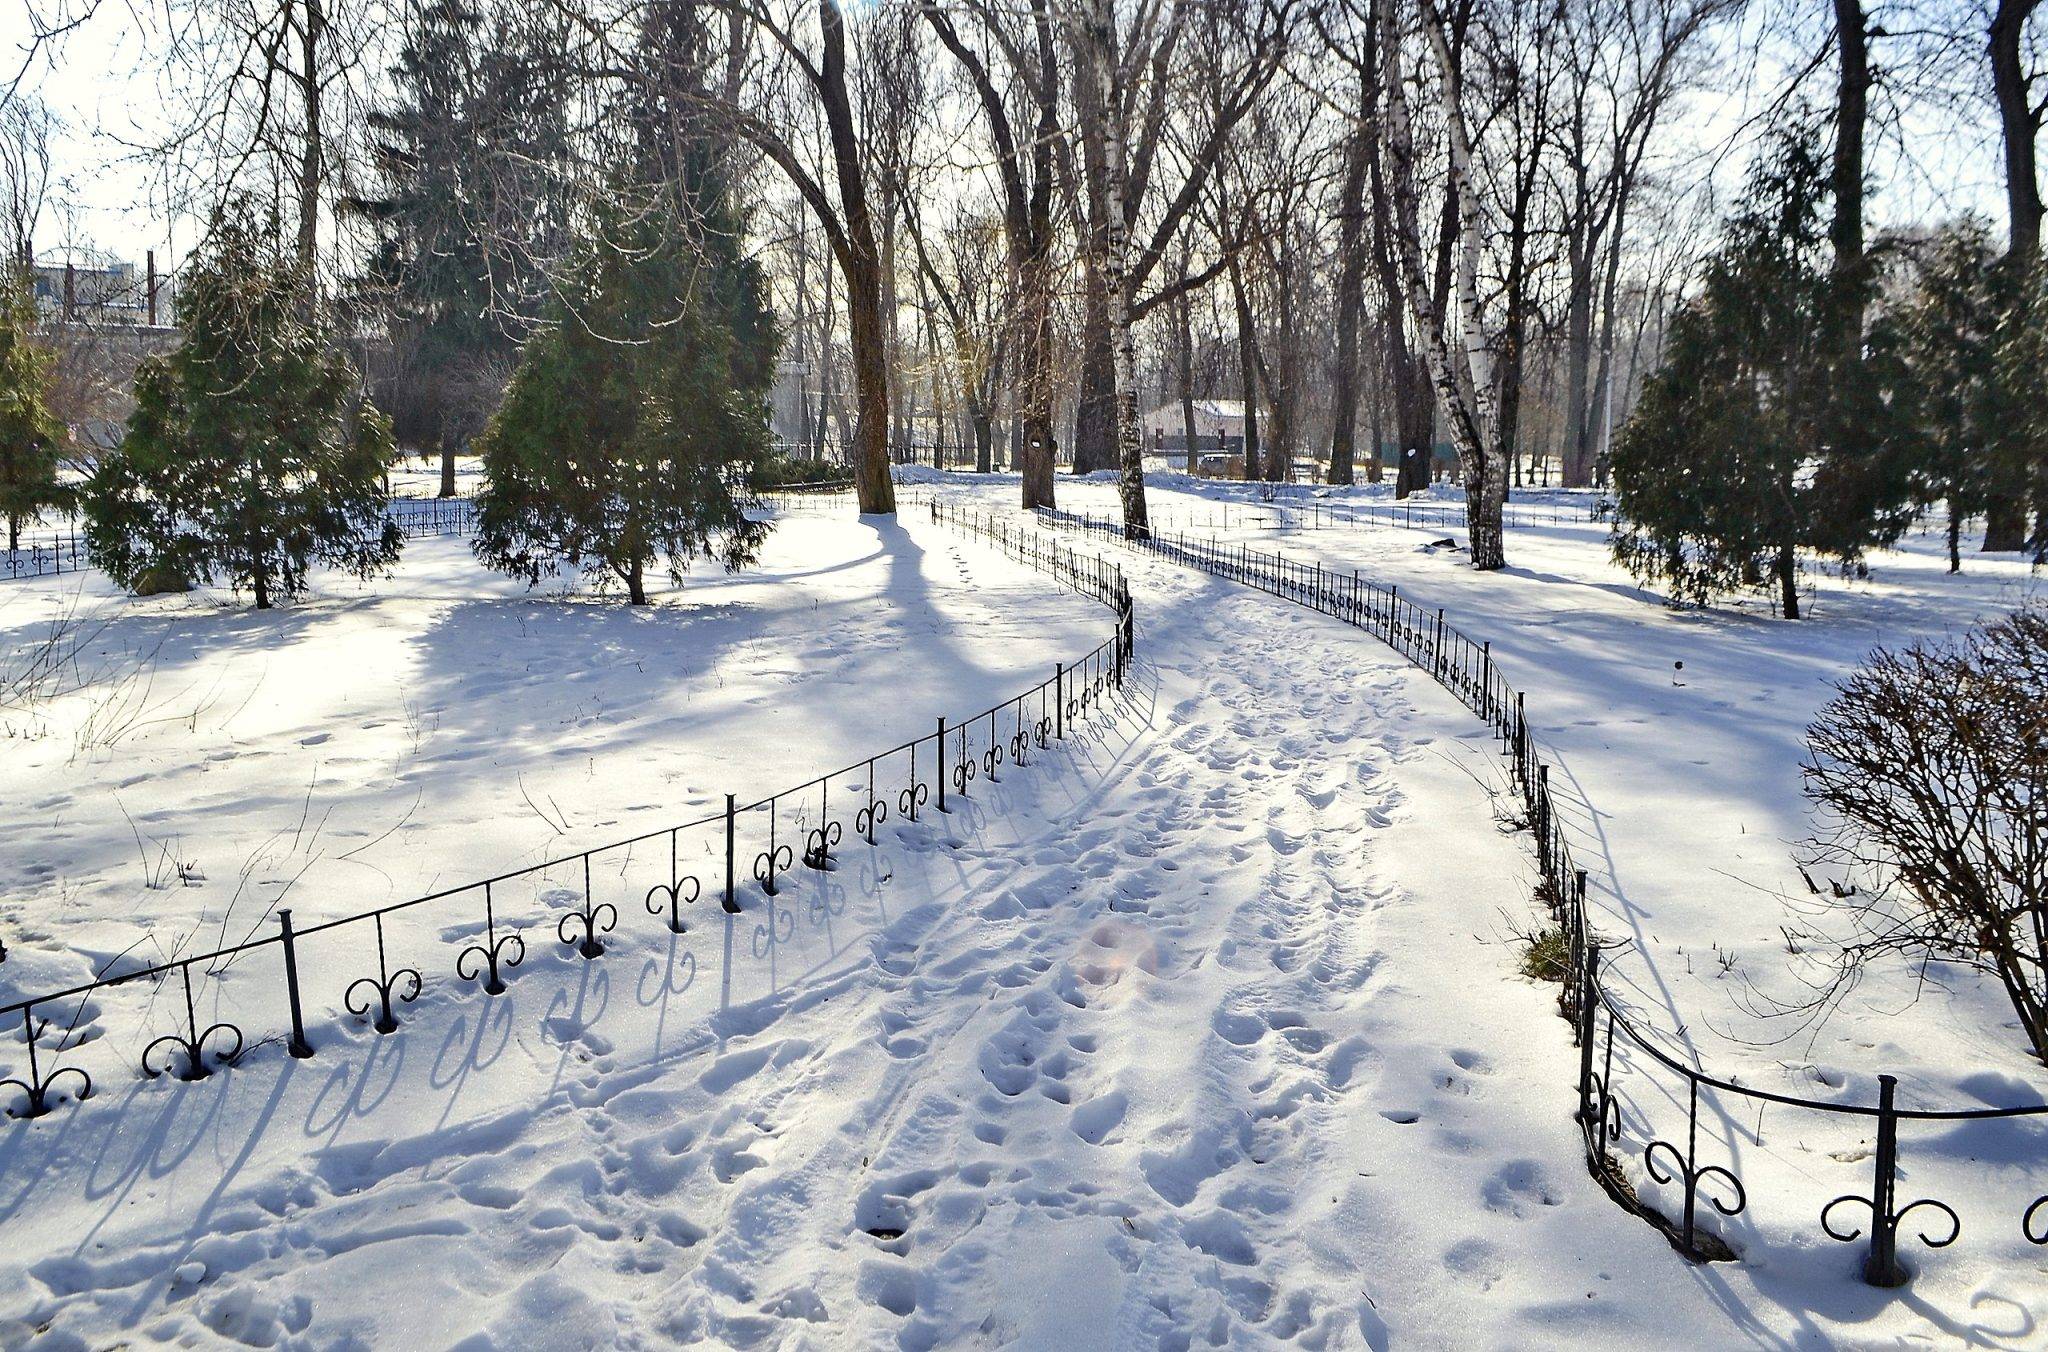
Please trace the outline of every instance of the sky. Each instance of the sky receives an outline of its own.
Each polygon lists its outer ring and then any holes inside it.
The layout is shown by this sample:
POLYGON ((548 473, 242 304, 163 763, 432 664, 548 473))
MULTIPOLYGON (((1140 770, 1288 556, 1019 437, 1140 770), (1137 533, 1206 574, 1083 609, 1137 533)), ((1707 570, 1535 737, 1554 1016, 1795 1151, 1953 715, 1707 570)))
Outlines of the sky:
MULTIPOLYGON (((161 12, 142 0, 98 0, 91 19, 28 62, 21 86, 39 97, 62 119, 54 169, 55 187, 35 238, 39 255, 62 257, 67 248, 93 250, 140 265, 146 250, 156 249, 160 267, 170 269, 198 235, 197 221, 176 219, 134 148, 170 131, 166 89, 152 54, 162 49, 161 12)), ((1947 219, 1969 210, 2003 225, 2001 167, 1988 98, 1966 96, 1916 103, 1892 121, 1883 107, 1872 130, 1870 218, 1874 227, 1947 219)), ((1670 119, 1665 143, 1667 172, 1679 177, 1715 174, 1717 186, 1738 183, 1750 136, 1788 61, 1765 54, 1784 47, 1769 36, 1760 17, 1725 31, 1704 72, 1708 88, 1691 93, 1670 119)), ((27 3, 0 4, 0 51, 9 54, 8 74, 22 67, 31 30, 27 3)), ((1975 49, 1954 53, 1948 71, 1936 60, 1930 82, 1964 90, 1989 77, 1975 49)), ((1816 99, 1831 93, 1831 71, 1823 68, 1809 82, 1816 99)), ((1905 56, 1879 43, 1879 65, 1897 65, 1905 56)), ((42 6, 89 3, 95 0, 28 0, 42 6)))

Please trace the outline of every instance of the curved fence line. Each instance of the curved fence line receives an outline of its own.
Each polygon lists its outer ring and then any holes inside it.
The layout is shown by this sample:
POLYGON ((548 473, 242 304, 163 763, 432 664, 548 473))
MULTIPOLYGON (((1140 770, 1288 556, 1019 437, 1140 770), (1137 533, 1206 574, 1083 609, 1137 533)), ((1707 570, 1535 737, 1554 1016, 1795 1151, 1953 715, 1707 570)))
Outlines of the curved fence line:
MULTIPOLYGON (((685 843, 723 861, 722 910, 740 915, 748 877, 769 900, 793 867, 829 872, 848 831, 875 846, 877 828, 892 817, 914 822, 965 794, 978 778, 998 783, 1006 767, 1024 768, 1108 701, 1127 675, 1135 635, 1129 591, 1119 566, 1099 555, 1083 555, 1044 533, 952 505, 933 503, 933 522, 986 540, 1008 556, 1113 609, 1112 635, 1073 663, 1057 663, 1051 677, 999 703, 869 757, 744 805, 728 793, 723 811, 304 928, 294 928, 290 909, 276 910, 277 932, 0 1004, 0 1025, 19 1016, 26 1073, 0 1080, 0 1091, 15 1090, 8 1117, 40 1118, 60 1102, 91 1096, 95 1082, 85 1065, 62 1059, 87 1043, 73 1034, 97 991, 148 982, 173 1005, 170 1026, 143 1047, 140 1074, 200 1080, 244 1055, 248 1013, 220 1014, 229 998, 273 1018, 294 1058, 314 1055, 300 985, 308 941, 346 939, 356 960, 374 967, 340 986, 342 1005, 384 1035, 398 1030, 400 1010, 420 997, 428 977, 386 933, 386 920, 439 903, 462 903, 452 942, 470 941, 455 956, 454 975, 493 996, 505 992, 505 973, 523 962, 532 925, 552 926, 560 943, 587 959, 602 957, 621 908, 594 887, 593 862, 623 874, 639 846, 667 865, 637 901, 673 935, 687 932, 686 916, 718 876, 684 869, 685 843), (507 920, 506 897, 525 883, 545 909, 524 928, 507 920), (236 965, 248 954, 275 959, 264 975, 236 965), (40 1011, 73 1012, 67 1028, 40 1011), (573 885, 539 889, 565 873, 573 885)), ((755 936, 756 957, 771 953, 795 923, 770 900, 755 936)))
MULTIPOLYGON (((1585 870, 1576 866, 1549 787, 1549 768, 1533 748, 1524 696, 1501 677, 1486 642, 1475 642, 1447 622, 1443 608, 1431 610, 1400 596, 1398 589, 1254 549, 1156 532, 1146 539, 1127 539, 1120 521, 1044 509, 1038 515, 1062 527, 1140 548, 1344 620, 1392 646, 1488 723, 1512 760, 1515 783, 1525 801, 1542 876, 1541 894, 1561 928, 1569 957, 1560 1007, 1572 1025, 1579 1054, 1578 1113, 1589 1170, 1615 1200, 1655 1225, 1682 1253, 1699 1260, 1734 1258, 1723 1239, 1703 1224, 1702 1202, 1724 1219, 1744 1213, 1750 1201, 1731 1153, 1725 1163, 1706 1157, 1701 1129, 1702 1095, 1875 1120, 1876 1136, 1867 1190, 1842 1194, 1820 1206, 1819 1223, 1828 1238, 1847 1243, 1866 1238, 1864 1279, 1874 1286, 1899 1286, 1911 1277, 1897 1255, 1902 1222, 1922 1207, 1929 1213, 1917 1233, 1930 1248, 1946 1247, 1961 1235, 1961 1219, 1949 1204, 1930 1197, 1900 1202, 1899 1127, 1904 1122, 1963 1122, 2048 1116, 2048 1103, 1992 1108, 1901 1108, 1896 1101, 1897 1077, 1880 1074, 1875 1102, 1816 1099, 1753 1088, 1681 1060, 1630 1015, 1600 981, 1602 942, 1587 923, 1585 870), (1685 1100, 1683 1122, 1656 1127, 1640 1112, 1630 1132, 1616 1092, 1618 1075, 1654 1077, 1660 1073, 1677 1081, 1669 1101, 1685 1100), (1675 1220, 1638 1196, 1616 1155, 1632 1135, 1640 1145, 1642 1169, 1655 1184, 1678 1189, 1675 1220), (1861 1226, 1846 1220, 1862 1209, 1861 1226)), ((2048 1246, 2048 1190, 2014 1217, 2026 1241, 2048 1246)))

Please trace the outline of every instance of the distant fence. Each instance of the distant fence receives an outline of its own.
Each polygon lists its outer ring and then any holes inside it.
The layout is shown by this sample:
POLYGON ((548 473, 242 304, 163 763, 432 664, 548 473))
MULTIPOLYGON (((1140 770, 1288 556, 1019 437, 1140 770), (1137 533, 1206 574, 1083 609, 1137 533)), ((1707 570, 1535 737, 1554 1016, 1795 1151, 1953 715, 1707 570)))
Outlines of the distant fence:
MULTIPOLYGON (((1462 503, 1395 501, 1381 502, 1355 501, 1279 500, 1251 502, 1219 501, 1202 510, 1172 506, 1147 513, 1155 530, 1192 531, 1266 530, 1283 533, 1354 528, 1467 529, 1467 511, 1462 503)), ((1503 508, 1504 522, 1510 526, 1573 525, 1607 521, 1611 504, 1510 503, 1503 508)))
POLYGON ((450 497, 394 497, 387 501, 386 515, 398 525, 402 536, 410 539, 470 533, 475 529, 477 520, 477 501, 473 496, 450 497))
POLYGON ((82 571, 90 566, 83 538, 73 529, 58 531, 45 531, 22 535, 18 547, 11 549, 0 548, 0 578, 14 580, 82 571))
POLYGON ((753 915, 752 953, 766 960, 794 934, 795 918, 775 901, 793 868, 829 872, 849 832, 871 846, 891 814, 912 823, 970 793, 970 786, 1028 766, 1107 704, 1127 676, 1135 639, 1131 597, 1119 566, 1098 555, 1085 555, 1038 530, 949 505, 932 504, 934 522, 976 536, 1111 610, 1116 618, 1110 638, 1015 696, 864 759, 744 805, 728 793, 723 811, 320 924, 296 928, 289 908, 274 911, 276 932, 116 973, 0 1005, 0 1028, 19 1018, 26 1070, 0 1081, 0 1092, 13 1091, 8 1117, 38 1118, 66 1099, 89 1098, 96 1084, 88 1060, 105 1076, 112 1038, 77 1035, 81 1018, 101 1016, 94 994, 118 986, 148 984, 171 1011, 137 1036, 141 1076, 202 1080, 252 1047, 244 1026, 269 1027, 294 1058, 311 1057, 317 1050, 305 990, 337 992, 343 1008, 384 1035, 398 1030, 401 1010, 425 989, 431 963, 386 924, 431 907, 440 931, 432 940, 456 981, 476 983, 488 996, 504 993, 506 974, 525 960, 527 935, 548 933, 586 960, 601 958, 624 912, 642 911, 675 936, 687 932, 686 914, 721 880, 723 913, 753 915), (686 871, 682 861, 698 854, 723 862, 723 873, 686 871))
MULTIPOLYGON (((2048 1116, 2048 1102, 2015 1107, 1907 1109, 1896 1103, 1896 1076, 1879 1075, 1875 1101, 1817 1099, 1752 1088, 1689 1063, 1621 1006, 1600 979, 1602 940, 1590 929, 1585 902, 1586 872, 1576 866, 1549 787, 1549 769, 1533 745, 1522 695, 1501 678, 1486 642, 1475 642, 1447 622, 1444 609, 1427 609, 1390 587, 1240 545, 1157 532, 1147 539, 1127 540, 1120 521, 1048 510, 1040 518, 1096 538, 1116 540, 1344 620, 1392 646, 1488 723, 1512 759, 1515 782, 1525 801, 1542 875, 1542 895, 1563 933, 1569 964, 1560 1006, 1573 1025, 1578 1052, 1578 1114, 1589 1170, 1617 1202, 1654 1224, 1686 1256, 1706 1261, 1735 1257, 1722 1238, 1703 1225, 1702 1201, 1724 1219, 1744 1213, 1751 1202, 1732 1152, 1710 1160, 1702 1133, 1703 1106, 1722 1122, 1741 1123, 1747 1115, 1726 1111, 1732 1103, 1760 1111, 1766 1105, 1866 1119, 1876 1128, 1865 1188, 1836 1196, 1818 1208, 1819 1227, 1831 1239, 1846 1243, 1865 1238, 1864 1278, 1874 1286, 1900 1286, 1911 1276, 1898 1257, 1898 1236, 1908 1215, 1926 1209, 1917 1235, 1930 1248, 1944 1248, 1961 1236, 1962 1219, 1949 1204, 1930 1197, 1899 1201, 1901 1125, 1961 1124, 2048 1116), (1632 1140, 1640 1145, 1642 1169, 1651 1185, 1676 1189, 1673 1217, 1638 1195, 1616 1154, 1632 1140), (1624 1074, 1644 1090, 1625 1116, 1616 1089, 1624 1074), (1660 1101, 1683 1113, 1654 1125, 1641 1103, 1660 1101)), ((2048 1191, 2027 1202, 2039 1181, 2027 1187, 2009 1220, 2032 1245, 2048 1245, 2048 1191)), ((2048 1151, 2032 1154, 2037 1177, 2048 1174, 2048 1151)))

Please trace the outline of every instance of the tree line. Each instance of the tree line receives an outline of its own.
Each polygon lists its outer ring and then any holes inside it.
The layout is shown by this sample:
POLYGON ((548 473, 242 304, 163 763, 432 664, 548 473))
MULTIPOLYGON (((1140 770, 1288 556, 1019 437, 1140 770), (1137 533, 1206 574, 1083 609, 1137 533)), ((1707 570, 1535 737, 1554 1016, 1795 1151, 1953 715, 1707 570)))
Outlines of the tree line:
MULTIPOLYGON (((1501 505, 1520 482, 1613 483, 1624 518, 1616 553, 1691 595, 1785 577, 1800 549, 1856 558, 1919 502, 1986 519, 1988 548, 2042 547, 2042 454, 2015 430, 2039 236, 2032 3, 2002 0, 1988 13, 1930 4, 1876 18, 1857 0, 1818 7, 1725 0, 1037 0, 889 0, 857 7, 820 0, 163 0, 169 126, 143 153, 187 212, 265 197, 287 250, 341 332, 375 341, 367 388, 393 412, 399 441, 442 451, 506 449, 511 419, 560 437, 584 375, 546 393, 534 357, 592 361, 621 387, 669 399, 697 290, 678 278, 752 269, 765 319, 697 337, 699 347, 757 343, 731 389, 754 401, 790 372, 806 432, 847 442, 861 511, 892 511, 889 450, 949 421, 973 438, 980 467, 1012 459, 1025 507, 1053 504, 1056 460, 1117 476, 1127 530, 1146 530, 1144 396, 1177 409, 1184 445, 1200 440, 1196 399, 1228 394, 1243 403, 1240 473, 1284 480, 1306 461, 1338 485, 1391 472, 1401 495, 1427 487, 1440 443, 1455 453, 1478 568, 1505 562, 1501 505), (1967 221, 1934 241, 1867 226, 1874 160, 1944 173, 1995 143, 2009 238, 1967 221), (1779 272, 1818 288, 1770 293, 1799 314, 1737 313, 1764 273, 1740 271, 1763 231, 1779 272), (1768 219, 1770 186, 1798 157, 1813 216, 1768 219), (1977 141, 1932 144, 1915 128, 1933 110, 1982 129, 1977 141), (1724 157, 1758 165, 1737 206, 1720 207, 1724 157), (1944 362, 1991 372, 1978 382, 1936 380, 1944 362), (1727 137, 1698 121, 1743 111, 1727 137), (1968 352, 1936 338, 1981 334, 1968 352)), ((731 407, 644 413, 672 429, 711 425, 731 407)), ((56 60, 71 11, 40 21, 56 60)), ((508 543, 502 560, 530 571, 536 556, 508 543)))

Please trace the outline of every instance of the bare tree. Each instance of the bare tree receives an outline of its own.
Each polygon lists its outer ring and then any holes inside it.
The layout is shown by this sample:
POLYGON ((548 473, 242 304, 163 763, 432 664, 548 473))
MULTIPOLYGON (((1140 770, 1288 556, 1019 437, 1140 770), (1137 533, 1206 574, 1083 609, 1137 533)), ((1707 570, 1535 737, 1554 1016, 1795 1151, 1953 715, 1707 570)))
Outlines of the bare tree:
POLYGON ((58 122, 45 103, 32 95, 19 94, 0 103, 0 229, 5 231, 4 246, 12 261, 25 268, 32 265, 35 232, 46 202, 51 180, 51 139, 58 122))

